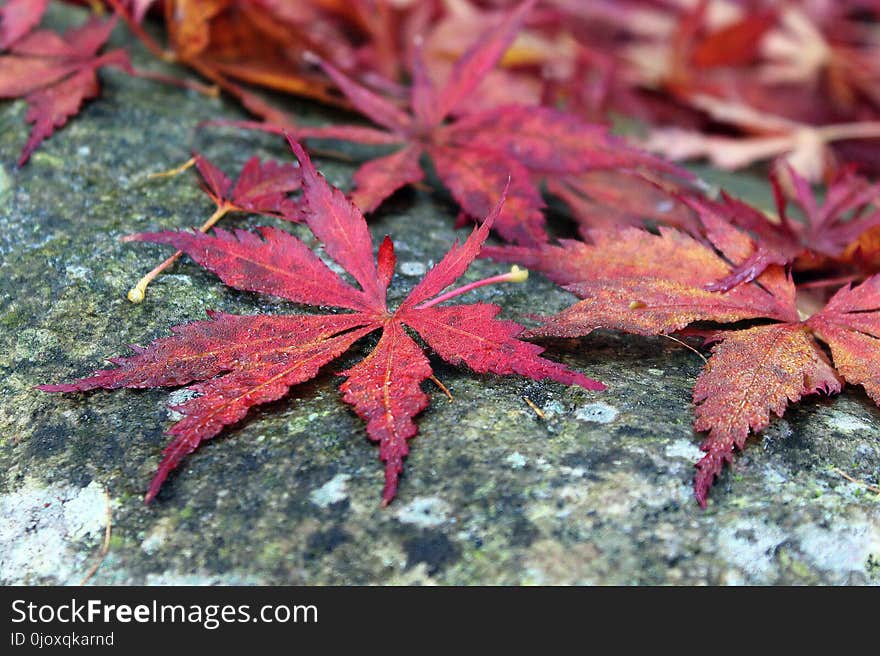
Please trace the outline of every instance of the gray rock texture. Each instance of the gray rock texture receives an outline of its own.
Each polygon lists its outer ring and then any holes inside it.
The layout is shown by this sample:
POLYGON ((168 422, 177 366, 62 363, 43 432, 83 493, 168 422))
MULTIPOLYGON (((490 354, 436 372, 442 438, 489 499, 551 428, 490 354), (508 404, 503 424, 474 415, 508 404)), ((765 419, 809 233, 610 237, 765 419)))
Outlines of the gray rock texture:
MULTIPOLYGON (((281 401, 265 406, 187 459, 150 508, 141 498, 159 459, 176 391, 160 389, 52 396, 32 389, 39 383, 69 380, 103 366, 105 359, 168 333, 171 325, 203 318, 208 308, 241 313, 299 311, 292 303, 230 289, 186 258, 151 287, 145 302, 135 307, 124 298, 131 284, 169 252, 160 246, 119 242, 129 232, 199 225, 213 210, 190 173, 157 181, 147 174, 180 164, 195 147, 231 173, 253 154, 280 159, 291 157, 281 140, 228 129, 194 129, 202 119, 243 117, 233 104, 112 72, 105 73, 103 94, 39 149, 20 171, 14 165, 28 132, 23 101, 0 104, 0 514, 0 584, 78 583, 98 558, 109 515, 112 528, 111 547, 91 583, 110 584, 873 584, 880 582, 880 499, 835 471, 876 484, 880 462, 880 412, 858 388, 836 398, 807 398, 755 439, 717 483, 705 512, 693 500, 690 485, 700 437, 692 432, 691 388, 703 362, 673 341, 600 333, 582 340, 548 343, 548 356, 609 384, 603 394, 513 377, 479 376, 432 359, 437 374, 456 397, 452 403, 428 383, 433 405, 422 414, 398 497, 388 509, 379 506, 383 470, 361 422, 339 398, 335 373, 367 351, 369 342, 281 401), (525 401, 526 397, 545 412, 541 420, 525 401)), ((398 301, 464 230, 454 230, 455 206, 438 193, 410 189, 395 196, 370 222, 375 236, 393 235, 401 264, 390 293, 398 301)), ((467 298, 500 302, 508 318, 558 311, 573 299, 537 274, 524 285, 483 288, 467 298)), ((351 120, 346 115, 304 102, 288 107, 305 123, 351 120)), ((331 182, 347 188, 354 165, 318 155, 316 159, 331 182)), ((739 194, 766 194, 762 184, 744 175, 730 178, 739 194)), ((501 270, 499 264, 479 260, 466 275, 472 281, 501 270)), ((242 228, 268 222, 238 215, 226 223, 242 228)), ((64 25, 76 13, 56 10, 51 20, 64 25)), ((159 67, 140 54, 138 64, 159 67)))

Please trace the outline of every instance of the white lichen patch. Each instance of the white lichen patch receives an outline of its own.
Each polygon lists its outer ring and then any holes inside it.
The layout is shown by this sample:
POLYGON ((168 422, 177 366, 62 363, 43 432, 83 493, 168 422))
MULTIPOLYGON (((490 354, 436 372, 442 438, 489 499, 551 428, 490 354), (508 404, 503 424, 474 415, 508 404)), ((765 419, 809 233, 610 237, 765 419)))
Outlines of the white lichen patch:
POLYGON ((91 270, 86 267, 78 265, 68 265, 66 269, 67 276, 72 279, 81 280, 88 280, 91 278, 92 274, 91 270))
POLYGON ((735 567, 741 569, 745 575, 744 580, 736 581, 746 584, 772 583, 772 576, 776 569, 775 556, 777 547, 786 540, 786 535, 779 527, 757 520, 743 519, 722 528, 718 531, 717 547, 718 553, 735 567))
POLYGON ((832 584, 846 584, 851 574, 864 574, 869 558, 875 561, 880 559, 880 522, 876 514, 871 518, 858 513, 843 522, 829 526, 809 525, 799 527, 796 531, 800 549, 815 566, 832 575, 832 584))
POLYGON ((684 439, 679 439, 674 441, 666 446, 664 452, 667 457, 674 458, 681 458, 691 462, 696 462, 702 458, 705 454, 694 442, 684 439))
POLYGON ((602 402, 596 402, 578 408, 575 413, 575 418, 581 421, 606 424, 615 420, 619 414, 617 408, 602 402))
POLYGON ((14 349, 12 354, 13 362, 26 359, 38 353, 47 353, 56 343, 56 338, 49 330, 43 329, 25 329, 18 332, 14 349))
POLYGON ((826 420, 830 427, 846 433, 857 432, 864 432, 872 429, 871 425, 859 418, 846 413, 834 412, 826 420))
POLYGON ((87 560, 94 555, 96 545, 105 528, 107 517, 107 499, 103 487, 95 481, 82 488, 55 485, 45 486, 29 478, 19 489, 0 497, 0 583, 8 584, 56 583, 61 584, 77 583, 87 568, 87 560))
POLYGON ((582 478, 587 475, 587 470, 582 467, 568 467, 563 465, 559 467, 559 472, 564 475, 573 478, 582 478))
POLYGON ((764 482, 770 489, 774 489, 782 485, 787 482, 788 476, 782 471, 772 466, 768 465, 763 468, 764 482))
POLYGON ((158 574, 152 573, 145 577, 144 585, 151 586, 206 586, 229 585, 265 585, 264 581, 250 574, 231 572, 220 574, 201 571, 184 573, 173 571, 167 571, 158 574))
POLYGON ((505 458, 505 462, 512 468, 517 470, 524 468, 527 463, 527 459, 521 454, 517 451, 509 455, 505 458))
POLYGON ((9 191, 13 189, 13 183, 12 179, 6 171, 4 166, 0 166, 0 199, 9 191))
POLYGON ((343 501, 348 497, 347 484, 351 477, 346 474, 337 474, 323 485, 310 493, 310 500, 321 508, 325 508, 333 504, 343 501))
POLYGON ((525 583, 533 585, 595 585, 607 581, 602 575, 602 570, 605 565, 603 554, 597 546, 590 542, 577 543, 572 545, 564 545, 548 539, 544 539, 534 542, 526 553, 523 574, 525 583))
POLYGON ((401 274, 406 276, 419 277, 423 276, 427 270, 427 265, 421 262, 414 261, 402 262, 399 268, 401 274))
POLYGON ((541 408, 545 415, 545 418, 549 420, 563 415, 567 412, 565 406, 560 402, 555 399, 544 404, 541 408))
POLYGON ((436 527, 448 521, 448 516, 451 509, 447 502, 437 497, 417 497, 409 503, 399 509, 396 513, 397 519, 403 523, 415 525, 421 528, 436 527))

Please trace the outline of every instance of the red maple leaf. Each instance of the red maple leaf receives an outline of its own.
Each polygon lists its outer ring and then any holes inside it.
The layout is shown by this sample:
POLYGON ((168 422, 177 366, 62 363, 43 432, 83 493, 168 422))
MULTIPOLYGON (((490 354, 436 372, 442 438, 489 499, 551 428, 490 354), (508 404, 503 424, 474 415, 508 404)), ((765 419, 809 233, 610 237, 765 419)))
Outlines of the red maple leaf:
POLYGON ((115 19, 107 21, 92 19, 80 27, 68 30, 63 36, 47 30, 34 31, 13 43, 8 55, 0 56, 0 98, 15 98, 24 97, 29 106, 25 121, 34 124, 29 138, 22 151, 18 164, 23 165, 38 145, 78 112, 84 100, 97 96, 99 92, 98 69, 105 66, 116 66, 131 73, 131 68, 127 53, 117 49, 101 55, 97 54, 109 37, 116 23, 115 19))
POLYGON ((194 160, 203 182, 203 188, 223 214, 235 211, 277 216, 289 220, 296 220, 295 215, 297 204, 287 194, 299 189, 301 184, 301 174, 298 166, 293 163, 281 163, 270 161, 263 163, 255 155, 243 165, 235 184, 217 167, 201 155, 195 153, 194 160))
POLYGON ((375 330, 382 330, 378 344, 366 358, 342 374, 348 378, 341 386, 344 400, 367 422, 367 434, 380 445, 380 458, 386 463, 383 504, 394 499, 409 440, 418 432, 413 418, 429 404, 420 384, 433 374, 427 357, 403 326, 414 329, 439 357, 453 364, 465 364, 478 373, 519 374, 535 379, 551 379, 598 391, 604 385, 538 356, 543 348, 517 339, 523 328, 514 322, 496 320, 500 307, 483 303, 438 307, 439 303, 481 284, 515 279, 511 273, 441 293, 463 274, 479 251, 501 209, 501 202, 463 245, 456 244, 394 311, 386 307, 386 291, 395 269, 393 242, 386 236, 374 262, 372 240, 361 212, 338 191, 329 187, 297 143, 290 141, 303 170, 303 218, 330 256, 359 283, 359 288, 346 283, 297 238, 276 228, 262 227, 259 235, 245 231, 205 233, 166 232, 137 235, 138 240, 166 243, 182 250, 234 288, 279 296, 298 303, 347 309, 343 314, 268 316, 211 315, 211 320, 175 327, 173 336, 158 340, 132 357, 113 359, 118 369, 99 371, 74 383, 40 386, 44 391, 65 392, 102 388, 175 386, 203 380, 190 388, 200 395, 175 408, 185 416, 168 433, 173 436, 145 499, 153 499, 169 472, 203 442, 244 417, 250 407, 283 397, 291 386, 313 378, 321 367, 341 355, 357 341, 375 330))
POLYGON ((48 0, 8 0, 0 9, 0 50, 4 50, 16 41, 24 36, 38 25, 48 5, 48 0))
POLYGON ((716 345, 694 388, 695 430, 710 432, 701 447, 707 453, 698 464, 694 487, 696 499, 704 506, 709 488, 736 448, 743 449, 750 432, 759 432, 769 425, 771 412, 781 417, 788 404, 810 394, 839 392, 843 381, 862 386, 875 401, 880 402, 880 276, 873 276, 856 288, 844 287, 823 307, 808 317, 803 302, 792 279, 781 266, 771 264, 754 280, 722 293, 707 291, 706 284, 732 274, 731 262, 743 263, 756 252, 753 240, 719 218, 709 214, 709 235, 714 248, 670 228, 662 228, 658 236, 632 227, 615 234, 596 231, 593 244, 565 242, 558 246, 492 248, 483 255, 521 263, 546 273, 548 277, 583 299, 525 335, 580 337, 602 327, 642 335, 670 334, 699 321, 727 323, 756 319, 773 322, 714 331, 708 340, 716 345), (830 363, 817 339, 830 347, 834 365, 830 363))
MULTIPOLYGON (((234 184, 221 170, 201 155, 196 155, 181 169, 194 163, 202 179, 202 187, 216 206, 216 210, 199 228, 200 233, 206 232, 230 212, 243 212, 277 217, 291 221, 298 221, 296 201, 286 194, 300 189, 301 175, 298 166, 292 163, 281 164, 270 160, 262 164, 257 156, 253 156, 245 164, 234 184)), ((178 251, 144 276, 128 293, 128 299, 135 304, 144 301, 147 286, 162 272, 168 268, 182 255, 182 251, 178 251)))
MULTIPOLYGON (((794 200, 805 220, 799 221, 788 215, 788 201, 779 177, 774 173, 770 176, 779 222, 774 222, 763 212, 722 192, 720 203, 701 198, 680 197, 702 217, 712 214, 752 233, 756 238, 757 248, 747 259, 736 265, 730 274, 708 286, 711 291, 726 291, 738 284, 753 280, 772 264, 785 266, 794 263, 797 258, 804 257, 814 260, 821 258, 839 259, 867 231, 880 224, 880 206, 873 206, 880 197, 880 185, 872 184, 848 170, 841 171, 827 188, 823 203, 818 200, 808 182, 786 163, 779 160, 778 165, 793 188, 794 200)), ((717 219, 710 219, 712 225, 717 225, 717 219)))
MULTIPOLYGON (((587 123, 571 114, 546 107, 507 105, 458 117, 461 104, 495 66, 515 36, 535 0, 523 2, 458 60, 442 88, 437 89, 429 77, 418 49, 414 49, 413 82, 410 97, 411 112, 403 111, 392 101, 355 82, 324 60, 322 66, 355 108, 383 129, 346 125, 293 130, 299 138, 327 138, 376 145, 403 146, 399 150, 365 163, 353 174, 354 188, 351 198, 363 212, 371 212, 399 188, 423 180, 425 173, 420 162, 424 154, 430 158, 436 173, 466 214, 477 219, 489 213, 509 179, 509 195, 494 228, 506 240, 526 244, 546 242, 540 180, 547 176, 574 175, 597 169, 633 169, 644 167, 688 178, 688 174, 611 136, 605 126, 587 123)), ((241 122, 218 121, 213 123, 280 131, 277 127, 241 122)))

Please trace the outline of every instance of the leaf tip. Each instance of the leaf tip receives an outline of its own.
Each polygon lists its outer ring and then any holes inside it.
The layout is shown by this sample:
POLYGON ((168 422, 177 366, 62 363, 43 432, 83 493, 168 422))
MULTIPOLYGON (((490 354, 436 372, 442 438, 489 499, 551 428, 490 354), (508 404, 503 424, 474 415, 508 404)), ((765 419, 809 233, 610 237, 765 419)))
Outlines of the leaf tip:
POLYGON ((163 471, 159 471, 153 478, 147 491, 144 496, 144 505, 148 506, 155 500, 167 476, 167 472, 163 471))
POLYGON ((403 460, 402 456, 392 457, 386 460, 385 473, 385 482, 382 493, 381 503, 381 507, 386 507, 393 501, 397 494, 400 476, 403 470, 403 460))
POLYGON ((67 384, 42 384, 34 387, 34 389, 44 392, 50 393, 59 392, 68 392, 77 391, 77 387, 75 385, 67 384))
POLYGON ((702 509, 706 509, 708 494, 715 480, 721 473, 725 463, 730 463, 732 459, 732 451, 722 451, 710 450, 700 461, 695 464, 697 471, 693 481, 693 485, 694 497, 702 509))

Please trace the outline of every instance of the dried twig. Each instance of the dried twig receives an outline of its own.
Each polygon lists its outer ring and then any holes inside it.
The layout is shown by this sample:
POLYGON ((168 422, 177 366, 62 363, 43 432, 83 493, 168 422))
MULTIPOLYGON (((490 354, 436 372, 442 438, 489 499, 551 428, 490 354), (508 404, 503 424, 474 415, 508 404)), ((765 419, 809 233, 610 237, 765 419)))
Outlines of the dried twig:
POLYGON ((683 341, 677 338, 670 335, 661 333, 660 336, 669 339, 694 352, 697 356, 701 358, 704 364, 708 364, 706 357, 696 349, 683 341))
POLYGON ((546 416, 542 409, 535 404, 528 396, 524 396, 522 397, 525 402, 535 413, 540 419, 545 419, 546 416))
POLYGON ((876 494, 880 495, 880 487, 876 486, 855 478, 838 468, 834 468, 831 470, 850 482, 859 485, 876 494))
POLYGON ((96 561, 89 570, 78 585, 83 586, 92 578, 103 563, 109 551, 110 547, 112 521, 111 500, 108 492, 104 490, 106 501, 106 522, 103 542, 96 561))

